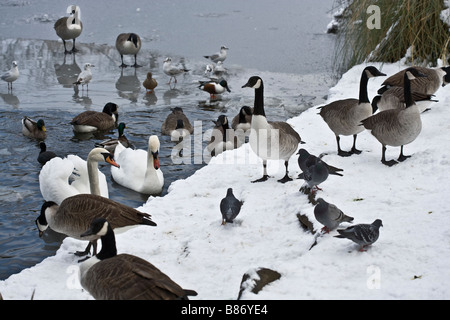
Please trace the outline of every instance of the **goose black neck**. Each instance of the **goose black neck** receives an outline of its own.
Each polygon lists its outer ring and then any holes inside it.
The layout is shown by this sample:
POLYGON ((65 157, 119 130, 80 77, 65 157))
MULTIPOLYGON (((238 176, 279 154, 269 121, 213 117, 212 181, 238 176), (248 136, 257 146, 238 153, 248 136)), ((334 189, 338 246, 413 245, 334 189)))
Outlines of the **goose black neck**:
POLYGON ((404 101, 405 99, 406 108, 410 107, 410 106, 414 105, 414 102, 412 97, 410 80, 408 77, 407 72, 405 72, 404 79, 404 101))
POLYGON ((227 136, 230 128, 228 124, 229 123, 222 125, 223 133, 222 138, 223 136, 223 142, 227 142, 227 136))
POLYGON ((261 82, 260 87, 255 89, 254 109, 253 115, 261 115, 265 117, 264 102, 264 87, 262 81, 261 82))
POLYGON ((98 259, 102 260, 105 259, 113 257, 117 255, 117 251, 114 232, 112 228, 108 225, 108 230, 106 234, 103 236, 101 238, 102 247, 100 252, 96 255, 98 259))
POLYGON ((365 71, 363 71, 360 82, 359 101, 361 103, 370 103, 368 96, 368 92, 367 88, 369 77, 368 79, 367 72, 365 71))

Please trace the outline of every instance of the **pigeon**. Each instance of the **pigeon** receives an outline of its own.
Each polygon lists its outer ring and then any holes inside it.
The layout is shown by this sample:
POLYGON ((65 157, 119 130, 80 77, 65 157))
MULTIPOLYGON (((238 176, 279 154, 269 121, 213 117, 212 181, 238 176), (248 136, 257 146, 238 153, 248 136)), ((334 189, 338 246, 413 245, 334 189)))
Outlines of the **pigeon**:
POLYGON ((222 216, 222 225, 225 225, 227 222, 232 223, 239 213, 244 202, 239 200, 234 196, 232 188, 228 188, 226 197, 221 200, 220 207, 221 212, 222 216))
POLYGON ((344 170, 333 166, 331 166, 324 162, 321 158, 311 154, 305 149, 301 148, 298 152, 297 154, 299 155, 298 159, 298 163, 300 168, 303 172, 308 170, 308 166, 309 167, 317 163, 317 161, 321 160, 327 167, 329 174, 334 175, 342 176, 344 175, 340 173, 338 173, 343 171, 344 170))
POLYGON ((345 222, 350 222, 354 220, 354 218, 346 215, 335 205, 327 202, 324 199, 320 198, 316 201, 318 202, 314 209, 314 213, 316 220, 325 226, 321 229, 327 233, 328 233, 332 230, 336 229, 340 223, 345 222))
POLYGON ((308 194, 313 193, 318 190, 322 190, 317 186, 328 178, 329 174, 326 164, 323 161, 319 160, 316 163, 308 167, 308 170, 302 172, 299 176, 300 179, 304 179, 306 181, 300 189, 301 192, 308 194))
POLYGON ((360 224, 349 227, 345 229, 338 230, 336 231, 340 234, 334 237, 341 238, 346 238, 351 240, 359 245, 360 245, 360 251, 365 251, 364 248, 374 243, 378 239, 379 235, 379 228, 383 225, 381 219, 377 219, 371 224, 360 224))

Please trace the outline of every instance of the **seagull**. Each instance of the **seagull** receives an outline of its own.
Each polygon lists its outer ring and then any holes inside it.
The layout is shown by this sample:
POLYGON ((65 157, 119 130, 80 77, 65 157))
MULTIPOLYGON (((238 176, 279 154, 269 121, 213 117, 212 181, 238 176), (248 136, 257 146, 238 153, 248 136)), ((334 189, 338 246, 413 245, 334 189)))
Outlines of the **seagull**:
POLYGON ((341 238, 346 238, 351 240, 361 246, 359 251, 365 251, 364 248, 376 242, 379 237, 379 228, 383 225, 381 219, 377 219, 371 224, 360 224, 349 227, 345 229, 337 230, 340 235, 334 237, 341 238))
POLYGON ((218 84, 214 81, 210 81, 204 82, 200 81, 200 84, 198 88, 210 94, 210 99, 214 99, 217 97, 214 95, 223 93, 226 91, 231 92, 231 91, 228 86, 228 84, 226 80, 221 80, 218 84))
POLYGON ((5 72, 0 76, 2 80, 8 83, 8 91, 12 91, 12 82, 13 82, 18 79, 19 75, 18 65, 16 61, 13 61, 12 63, 12 67, 9 71, 5 72))
POLYGON ((321 158, 311 154, 305 149, 301 148, 298 152, 297 154, 299 155, 298 162, 300 168, 303 172, 308 170, 309 167, 315 164, 319 161, 322 161, 326 166, 328 170, 329 174, 341 176, 344 176, 338 172, 342 172, 344 170, 339 168, 331 166, 324 162, 321 158))
POLYGON ((183 68, 179 68, 171 65, 172 59, 169 57, 167 57, 164 61, 163 66, 163 70, 166 75, 170 76, 169 85, 171 82, 172 78, 174 78, 174 82, 177 83, 176 75, 177 76, 183 74, 189 71, 190 70, 183 68))
POLYGON ((81 83, 82 87, 83 89, 85 84, 86 85, 88 91, 88 83, 92 80, 92 76, 91 67, 95 67, 95 66, 89 63, 87 63, 84 65, 84 69, 79 75, 76 82, 73 83, 78 87, 81 83))
POLYGON ((208 59, 215 63, 219 62, 223 62, 226 58, 227 54, 227 51, 229 48, 223 45, 222 45, 219 52, 213 54, 208 56, 203 56, 208 59))
POLYGON ((240 211, 243 204, 243 201, 238 200, 234 195, 233 193, 233 189, 232 188, 228 188, 226 197, 221 200, 220 204, 220 208, 222 216, 222 225, 224 225, 228 222, 229 223, 233 223, 233 220, 236 218, 240 211))
POLYGON ((354 220, 354 218, 346 215, 335 205, 327 202, 322 198, 317 199, 318 204, 314 207, 314 214, 317 221, 324 225, 321 231, 328 233, 332 230, 336 229, 340 223, 345 222, 350 222, 354 220))

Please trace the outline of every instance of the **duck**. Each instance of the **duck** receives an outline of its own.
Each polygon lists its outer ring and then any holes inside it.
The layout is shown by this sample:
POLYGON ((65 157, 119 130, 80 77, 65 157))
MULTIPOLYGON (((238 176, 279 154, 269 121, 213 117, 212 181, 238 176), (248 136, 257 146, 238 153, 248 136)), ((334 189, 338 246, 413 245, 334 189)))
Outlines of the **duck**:
POLYGON ((179 137, 184 137, 194 132, 194 129, 192 125, 181 107, 174 107, 176 108, 171 108, 171 112, 164 121, 162 125, 161 130, 162 134, 172 136, 172 138, 178 137, 175 141, 178 141, 179 137), (175 134, 174 131, 178 131, 175 134))
POLYGON ((103 141, 96 143, 95 144, 96 147, 100 147, 104 148, 114 155, 114 152, 116 147, 119 142, 125 147, 127 148, 132 147, 132 143, 128 140, 123 131, 127 128, 125 123, 121 122, 118 126, 118 136, 117 138, 107 139, 103 141))
POLYGON ((251 129, 251 125, 253 110, 251 107, 247 106, 243 106, 237 115, 233 117, 231 127, 235 130, 243 130, 244 132, 251 129))
POLYGON ((91 68, 96 66, 90 63, 85 63, 84 68, 84 70, 78 75, 77 80, 77 81, 73 83, 77 89, 80 84, 82 85, 82 90, 84 90, 84 86, 86 85, 86 89, 88 90, 88 86, 90 82, 92 79, 92 75, 91 68))
POLYGON ((226 91, 231 92, 231 91, 228 86, 228 84, 226 80, 222 80, 218 82, 214 81, 200 81, 200 84, 198 88, 210 94, 210 99, 215 99, 217 94, 221 94, 225 92, 226 91))
POLYGON ((204 56, 204 58, 208 59, 215 63, 222 62, 226 59, 227 55, 227 51, 230 49, 224 45, 222 45, 219 52, 215 53, 211 55, 204 56))
MULTIPOLYGON (((440 87, 443 87, 450 83, 450 66, 444 67, 434 68, 430 68, 415 66, 414 68, 427 77, 421 77, 417 79, 413 82, 411 82, 411 91, 427 95, 431 95, 435 94, 440 87)), ((383 94, 387 90, 392 87, 397 87, 404 88, 404 74, 410 68, 406 68, 402 70, 389 77, 382 83, 382 87, 378 90, 378 94, 383 94)))
POLYGON ((143 86, 146 90, 146 94, 150 94, 154 92, 154 90, 157 86, 158 85, 157 81, 153 78, 152 73, 153 72, 148 72, 146 78, 143 82, 143 86))
POLYGON ((12 83, 17 80, 20 74, 18 69, 18 65, 17 61, 12 61, 12 66, 10 70, 3 73, 0 77, 3 81, 7 82, 8 88, 8 92, 11 91, 12 91, 12 83))
MULTIPOLYGON (((373 97, 372 104, 373 108, 382 111, 390 109, 405 108, 404 91, 403 87, 390 87, 380 95, 373 97)), ((418 106, 421 113, 430 110, 429 106, 430 106, 432 102, 438 102, 437 100, 433 100, 434 95, 419 92, 415 92, 411 92, 413 99, 418 106)))
POLYGON ((105 105, 102 112, 96 111, 91 110, 85 111, 74 117, 70 123, 72 125, 75 132, 83 133, 99 131, 107 131, 115 128, 119 117, 118 112, 118 105, 109 101, 105 105))
POLYGON ((115 154, 115 160, 120 167, 111 167, 111 173, 114 181, 123 186, 142 194, 151 195, 159 195, 162 191, 164 183, 164 176, 159 164, 159 156, 160 142, 157 135, 150 135, 148 142, 148 149, 147 151, 139 149, 134 150, 129 148, 126 148, 119 143, 116 147, 115 154))
POLYGON ((398 108, 385 110, 363 120, 360 124, 366 128, 382 145, 382 155, 381 162, 389 167, 405 160, 410 157, 403 154, 403 146, 414 141, 421 132, 422 125, 420 111, 417 105, 412 98, 411 87, 411 80, 422 77, 427 77, 415 68, 408 68, 404 74, 404 92, 405 108, 400 109, 398 108), (385 155, 387 145, 396 147, 401 146, 399 157, 397 161, 393 160, 387 161, 385 155))
POLYGON ((263 80, 258 76, 252 76, 242 88, 248 87, 255 90, 254 106, 251 125, 251 132, 249 138, 251 149, 263 160, 263 177, 251 182, 260 182, 267 181, 269 177, 267 173, 267 160, 284 160, 285 170, 285 176, 277 182, 285 183, 292 180, 288 174, 288 164, 290 157, 294 154, 297 149, 299 144, 305 143, 291 125, 286 122, 276 122, 268 121, 265 114, 264 105, 264 87, 263 80))
POLYGON ((124 253, 117 254, 117 249, 114 231, 110 223, 107 218, 96 218, 92 222, 89 228, 81 234, 81 237, 100 237, 102 245, 99 253, 80 264, 80 284, 95 300, 188 300, 190 296, 197 296, 197 291, 184 289, 164 273, 151 263, 137 256, 124 253))
POLYGON ((139 225, 156 226, 156 223, 151 219, 151 215, 137 210, 113 200, 98 195, 90 194, 79 194, 64 199, 59 205, 52 201, 45 201, 41 208, 40 214, 35 221, 41 237, 48 227, 57 232, 78 240, 88 240, 89 244, 84 251, 78 251, 74 253, 78 256, 84 256, 89 254, 92 247, 93 255, 97 254, 97 237, 93 235, 89 237, 81 237, 81 234, 88 229, 93 219, 98 218, 107 218, 113 229, 120 228, 121 233, 131 227, 139 225))
POLYGON ((172 65, 172 60, 169 56, 164 60, 163 67, 163 72, 170 77, 168 84, 170 84, 173 78, 175 83, 177 83, 177 78, 175 77, 188 72, 191 71, 183 67, 177 67, 172 65))
POLYGON ((40 164, 44 165, 50 160, 53 158, 55 158, 57 155, 52 151, 47 150, 47 146, 46 146, 45 142, 41 141, 39 142, 40 152, 37 159, 40 164))
POLYGON ((362 72, 360 80, 359 99, 352 98, 334 101, 326 105, 318 107, 320 110, 320 115, 334 133, 336 137, 338 152, 338 156, 347 157, 353 154, 359 154, 362 152, 356 148, 357 135, 363 131, 365 128, 360 126, 360 122, 374 113, 372 106, 368 97, 367 85, 370 78, 382 76, 386 76, 387 75, 379 71, 376 67, 368 66, 362 72), (346 136, 353 135, 353 145, 350 151, 343 151, 340 146, 340 136, 342 135, 346 136))
POLYGON ((45 164, 40 171, 39 176, 39 182, 41 194, 46 201, 52 201, 60 205, 65 198, 82 193, 99 195, 107 198, 109 197, 108 186, 105 175, 98 169, 98 162, 105 162, 113 166, 119 166, 115 161, 113 155, 103 148, 93 148, 89 153, 86 161, 77 155, 69 154, 64 158, 58 157, 54 157, 45 164))
POLYGON ((81 11, 79 6, 73 5, 69 5, 66 12, 71 15, 68 17, 63 17, 57 20, 54 25, 54 28, 58 37, 62 39, 64 46, 65 54, 75 53, 79 51, 75 46, 75 39, 81 35, 83 29, 83 25, 81 21, 81 11), (72 50, 67 50, 66 45, 66 40, 72 40, 73 40, 72 50))
POLYGON ((121 58, 121 63, 120 67, 125 68, 129 65, 124 64, 123 59, 123 55, 134 55, 134 60, 135 64, 131 66, 136 68, 141 66, 137 64, 137 55, 141 48, 141 41, 140 36, 135 33, 122 33, 117 36, 116 42, 116 47, 120 54, 121 58))
POLYGON ((221 153, 227 150, 232 150, 240 146, 240 140, 236 139, 234 134, 234 130, 230 128, 228 118, 226 115, 219 115, 217 121, 213 121, 215 125, 212 132, 209 142, 206 149, 210 152, 211 156, 216 156, 221 153))
POLYGON ((25 117, 22 120, 22 133, 27 137, 41 141, 45 140, 47 136, 46 130, 45 123, 43 119, 40 119, 36 121, 27 116, 23 116, 25 117))

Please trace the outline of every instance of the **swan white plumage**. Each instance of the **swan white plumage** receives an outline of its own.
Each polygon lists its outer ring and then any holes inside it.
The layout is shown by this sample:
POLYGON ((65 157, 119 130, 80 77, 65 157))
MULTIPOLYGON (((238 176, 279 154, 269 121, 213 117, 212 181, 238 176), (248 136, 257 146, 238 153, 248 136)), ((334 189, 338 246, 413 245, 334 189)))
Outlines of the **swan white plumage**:
POLYGON ((111 167, 111 173, 114 180, 119 184, 125 187, 140 193, 150 195, 157 195, 161 193, 164 183, 163 173, 159 167, 159 153, 160 143, 159 139, 155 134, 149 137, 148 150, 136 149, 126 148, 119 143, 116 147, 115 152, 115 160, 120 167, 111 167))
POLYGON ((109 197, 107 181, 105 176, 98 168, 98 161, 104 161, 109 163, 113 166, 118 166, 113 157, 105 148, 93 148, 89 154, 86 161, 76 155, 69 155, 65 158, 56 157, 47 162, 42 168, 39 175, 40 190, 43 197, 46 201, 53 201, 59 205, 65 198, 84 193, 100 195, 107 198, 109 197))

